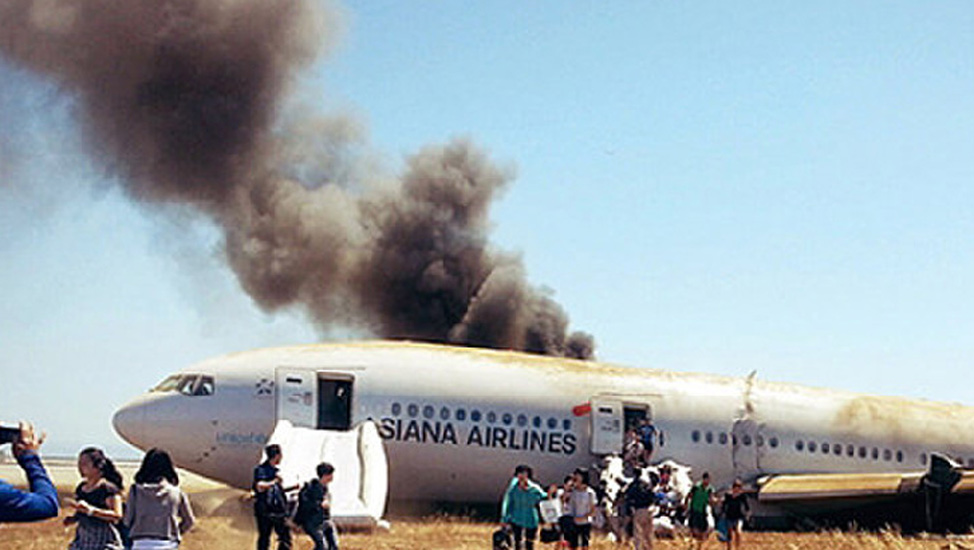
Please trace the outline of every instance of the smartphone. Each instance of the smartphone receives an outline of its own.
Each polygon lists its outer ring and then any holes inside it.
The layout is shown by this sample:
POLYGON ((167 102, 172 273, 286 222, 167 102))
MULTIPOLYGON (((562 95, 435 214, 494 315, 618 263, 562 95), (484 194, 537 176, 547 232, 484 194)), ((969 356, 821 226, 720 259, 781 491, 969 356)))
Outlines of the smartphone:
POLYGON ((0 445, 14 442, 18 440, 20 436, 20 428, 14 428, 0 425, 0 445))

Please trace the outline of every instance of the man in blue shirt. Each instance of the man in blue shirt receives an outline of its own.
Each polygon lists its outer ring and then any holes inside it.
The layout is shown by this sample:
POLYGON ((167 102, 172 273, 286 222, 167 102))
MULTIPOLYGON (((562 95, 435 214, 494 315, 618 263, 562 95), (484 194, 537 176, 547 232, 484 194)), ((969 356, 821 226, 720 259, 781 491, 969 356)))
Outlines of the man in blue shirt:
POLYGON ((278 467, 283 458, 281 446, 272 443, 265 448, 266 460, 255 468, 252 488, 255 494, 255 505, 254 509, 258 530, 257 550, 269 550, 271 531, 276 533, 278 542, 277 550, 290 550, 292 546, 290 529, 286 521, 288 514, 285 490, 283 486, 278 467))
POLYGON ((20 437, 13 444, 13 453, 28 479, 30 492, 21 491, 0 479, 0 522, 21 522, 41 520, 56 516, 59 512, 58 499, 55 488, 40 460, 37 451, 43 442, 45 436, 35 437, 33 426, 28 423, 20 423, 20 437))

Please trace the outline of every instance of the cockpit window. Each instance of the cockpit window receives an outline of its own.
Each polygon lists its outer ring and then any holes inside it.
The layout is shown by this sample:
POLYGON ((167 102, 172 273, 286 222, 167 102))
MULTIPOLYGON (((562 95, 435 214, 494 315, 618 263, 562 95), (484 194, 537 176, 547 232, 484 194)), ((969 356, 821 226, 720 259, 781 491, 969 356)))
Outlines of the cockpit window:
POLYGON ((212 395, 215 391, 214 377, 210 376, 195 374, 181 374, 179 375, 171 375, 165 379, 150 391, 155 392, 177 392, 187 396, 203 396, 212 395))

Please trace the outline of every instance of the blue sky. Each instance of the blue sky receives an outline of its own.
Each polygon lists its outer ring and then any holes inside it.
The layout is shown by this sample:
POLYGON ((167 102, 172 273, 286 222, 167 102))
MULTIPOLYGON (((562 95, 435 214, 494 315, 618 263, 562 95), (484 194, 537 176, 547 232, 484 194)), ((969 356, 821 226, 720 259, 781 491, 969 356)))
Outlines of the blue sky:
MULTIPOLYGON (((465 135, 517 170, 518 177, 493 211, 497 246, 522 253, 532 282, 551 288, 577 327, 595 334, 600 359, 624 364, 745 375, 754 369, 765 379, 974 404, 974 389, 962 382, 974 357, 974 251, 974 13, 966 2, 744 3, 386 2, 344 5, 345 32, 333 54, 306 72, 299 97, 326 110, 347 109, 362 118, 384 163, 393 168, 425 144, 465 135)), ((0 420, 34 419, 50 432, 49 452, 72 453, 86 443, 100 443, 119 453, 125 446, 110 432, 111 411, 173 370, 215 354, 261 346, 315 341, 316 333, 296 314, 265 315, 252 305, 219 260, 213 229, 129 204, 78 152, 70 99, 8 65, 0 65, 0 124, 24 129, 16 138, 0 142, 0 177, 14 171, 31 186, 0 187, 0 374, 0 420)))

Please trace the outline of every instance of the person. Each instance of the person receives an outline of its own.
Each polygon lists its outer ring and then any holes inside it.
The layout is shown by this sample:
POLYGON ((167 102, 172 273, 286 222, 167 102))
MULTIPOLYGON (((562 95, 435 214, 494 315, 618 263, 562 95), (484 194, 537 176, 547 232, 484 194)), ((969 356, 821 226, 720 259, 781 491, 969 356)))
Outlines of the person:
POLYGON ((708 472, 704 472, 699 482, 693 486, 687 497, 689 512, 689 526, 691 531, 691 535, 696 542, 698 550, 703 548, 709 535, 708 508, 712 505, 714 489, 710 486, 710 477, 708 472))
POLYGON ((623 458, 626 468, 626 473, 629 474, 638 468, 645 465, 643 462, 644 458, 644 448, 637 430, 632 428, 626 434, 625 442, 623 450, 623 458))
POLYGON ((89 447, 82 450, 78 457, 77 466, 82 479, 75 491, 75 500, 70 503, 75 510, 74 514, 65 518, 64 525, 77 524, 74 538, 69 547, 70 550, 121 550, 124 544, 117 524, 123 519, 123 510, 121 492, 124 488, 122 477, 111 460, 99 448, 89 447))
POLYGON ((588 469, 578 468, 573 472, 573 487, 568 500, 568 508, 573 519, 572 532, 569 542, 570 548, 586 550, 589 546, 591 534, 592 520, 595 512, 597 497, 593 489, 588 486, 588 469))
POLYGON ((329 493, 329 486, 334 476, 334 466, 329 463, 324 462, 317 465, 316 472, 317 477, 304 485, 299 493, 299 504, 294 520, 312 539, 314 543, 314 550, 325 550, 327 544, 328 550, 338 550, 337 534, 335 527, 330 518, 331 499, 329 493))
POLYGON ((179 548, 182 536, 193 527, 195 520, 189 500, 186 494, 179 489, 179 478, 168 453, 161 449, 153 448, 148 451, 134 477, 134 482, 130 488, 123 520, 133 541, 133 550, 175 550, 179 548))
POLYGON ((265 460, 254 469, 252 490, 255 494, 255 503, 254 510, 258 531, 257 550, 268 550, 270 545, 270 537, 273 530, 276 534, 278 543, 277 550, 290 550, 292 544, 290 530, 286 522, 288 514, 286 504, 286 499, 282 479, 279 474, 278 466, 284 457, 280 445, 272 444, 265 447, 265 460))
POLYGON ((574 520, 569 509, 569 503, 574 484, 574 476, 570 475, 564 478, 562 488, 560 495, 561 500, 562 514, 558 519, 558 525, 561 536, 561 542, 560 547, 567 547, 570 543, 571 538, 574 536, 574 520))
POLYGON ((749 510, 749 505, 747 500, 747 496, 743 493, 743 487, 740 479, 736 479, 733 483, 730 493, 725 494, 722 505, 722 509, 727 526, 727 550, 738 549, 740 548, 744 521, 749 510))
POLYGON ((651 459, 654 448, 657 432, 656 428, 652 423, 650 419, 647 418, 642 420, 639 430, 639 440, 643 447, 643 462, 646 466, 650 464, 651 459))
POLYGON ((627 487, 624 493, 625 503, 633 513, 633 534, 635 550, 652 550, 654 534, 653 525, 653 509, 656 499, 653 483, 644 479, 642 469, 637 469, 635 478, 627 487))
POLYGON ((539 523, 538 504, 547 497, 547 493, 536 483, 532 479, 532 469, 526 465, 518 465, 515 469, 514 475, 505 492, 501 509, 501 521, 512 530, 516 550, 533 550, 539 523))
POLYGON ((44 434, 36 435, 31 423, 21 422, 16 440, 12 442, 14 456, 24 472, 29 484, 29 491, 18 490, 4 480, 0 480, 0 522, 21 522, 36 521, 54 517, 59 513, 57 492, 38 455, 38 451, 45 438, 44 434))

